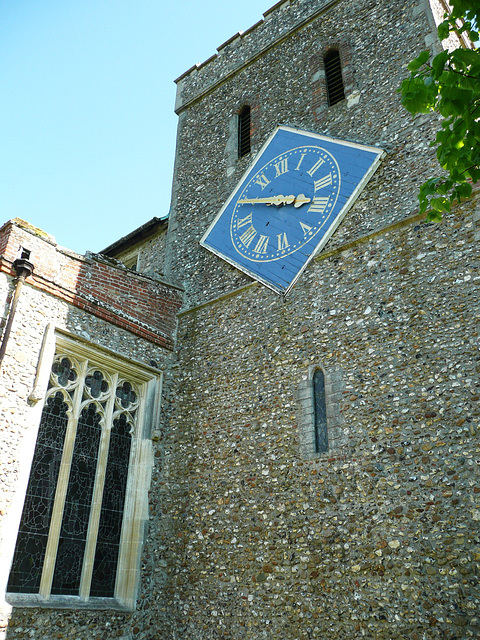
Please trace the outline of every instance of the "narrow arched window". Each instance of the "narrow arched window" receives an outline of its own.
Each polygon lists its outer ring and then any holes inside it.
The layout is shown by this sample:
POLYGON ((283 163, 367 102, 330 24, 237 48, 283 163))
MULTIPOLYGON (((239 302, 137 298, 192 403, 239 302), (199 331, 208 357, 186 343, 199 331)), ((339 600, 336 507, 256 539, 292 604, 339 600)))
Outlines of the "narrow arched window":
POLYGON ((328 432, 327 427, 326 404, 325 381, 325 376, 323 370, 319 368, 315 370, 312 381, 313 387, 314 416, 315 436, 315 452, 320 453, 328 451, 328 432))
POLYGON ((339 51, 337 50, 330 50, 324 58, 324 64, 325 70, 328 106, 331 106, 345 99, 345 95, 339 51))
POLYGON ((242 109, 239 114, 238 121, 238 157, 240 158, 250 153, 251 147, 250 136, 251 111, 250 106, 246 105, 242 109))

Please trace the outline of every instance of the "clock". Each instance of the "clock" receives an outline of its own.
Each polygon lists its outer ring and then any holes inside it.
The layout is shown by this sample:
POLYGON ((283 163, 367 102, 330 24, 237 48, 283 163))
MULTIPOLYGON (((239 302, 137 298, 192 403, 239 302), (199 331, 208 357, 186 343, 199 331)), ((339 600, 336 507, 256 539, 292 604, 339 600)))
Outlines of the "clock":
POLYGON ((270 136, 237 186, 202 238, 201 245, 278 292, 288 292, 310 260, 324 246, 379 164, 384 153, 381 149, 330 138, 313 133, 279 125, 270 136))

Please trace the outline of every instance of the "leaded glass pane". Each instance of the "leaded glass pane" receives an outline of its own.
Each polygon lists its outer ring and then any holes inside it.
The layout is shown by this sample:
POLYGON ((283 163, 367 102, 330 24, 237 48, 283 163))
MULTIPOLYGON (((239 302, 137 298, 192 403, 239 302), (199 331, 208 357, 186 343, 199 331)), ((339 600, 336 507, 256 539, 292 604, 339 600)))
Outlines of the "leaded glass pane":
POLYGON ((90 597, 114 597, 115 586, 118 561, 118 545, 99 542, 97 545, 93 570, 90 597))
POLYGON ((97 410, 97 405, 92 402, 82 410, 77 426, 77 430, 62 522, 51 594, 78 595, 81 575, 81 569, 86 542, 89 518, 94 485, 101 431, 101 416, 97 410))
POLYGON ((36 495, 27 494, 25 501, 21 522, 21 531, 25 533, 38 534, 48 534, 52 510, 53 500, 49 498, 43 498, 36 495))
POLYGON ((72 362, 67 358, 65 357, 60 360, 54 363, 52 367, 52 371, 55 376, 57 380, 59 385, 65 387, 70 381, 70 383, 74 382, 77 378, 77 373, 73 367, 72 362))
POLYGON ((58 595, 78 595, 85 547, 85 540, 80 540, 70 539, 60 535, 55 566, 54 580, 52 586, 51 593, 58 595))
POLYGON ((85 385, 88 389, 90 394, 93 398, 98 398, 103 395, 108 391, 108 384, 103 373, 99 370, 95 370, 94 372, 86 376, 85 381, 85 385))
POLYGON ((7 588, 9 592, 16 593, 38 593, 39 589, 48 536, 44 535, 36 535, 20 531, 18 535, 15 554, 7 588))
POLYGON ((40 583, 42 570, 60 465, 68 420, 67 412, 68 406, 65 402, 62 392, 58 391, 55 395, 49 397, 43 409, 39 430, 19 531, 14 559, 8 585, 8 590, 17 593, 37 593, 40 583))
POLYGON ((116 573, 119 551, 128 473, 131 445, 130 425, 127 414, 121 414, 114 420, 110 438, 110 443, 105 480, 105 485, 99 525, 98 538, 93 571, 90 596, 112 597, 114 593, 116 573))
POLYGON ((317 369, 314 374, 313 379, 314 407, 315 431, 315 451, 319 453, 328 451, 328 436, 326 410, 325 381, 324 373, 321 369, 317 369))
POLYGON ((135 404, 137 400, 137 396, 130 383, 125 381, 122 385, 118 386, 116 391, 116 395, 119 400, 121 405, 124 409, 128 409, 130 406, 135 404))

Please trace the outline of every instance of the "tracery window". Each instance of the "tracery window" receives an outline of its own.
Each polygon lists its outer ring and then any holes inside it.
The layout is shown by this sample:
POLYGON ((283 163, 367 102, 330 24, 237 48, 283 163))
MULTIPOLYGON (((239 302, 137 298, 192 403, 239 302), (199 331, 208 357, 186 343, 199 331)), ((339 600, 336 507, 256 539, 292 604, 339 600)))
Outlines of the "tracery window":
POLYGON ((141 450, 139 446, 147 386, 145 376, 138 378, 133 367, 125 374, 116 372, 108 358, 97 362, 89 352, 86 357, 60 349, 54 359, 41 418, 7 591, 11 594, 37 594, 38 598, 55 602, 56 596, 95 604, 95 599, 116 598, 122 601, 133 593, 130 586, 124 584, 125 573, 119 571, 120 564, 128 572, 128 562, 131 557, 132 519, 136 504, 126 497, 135 491, 136 480, 134 471, 141 463, 141 450))

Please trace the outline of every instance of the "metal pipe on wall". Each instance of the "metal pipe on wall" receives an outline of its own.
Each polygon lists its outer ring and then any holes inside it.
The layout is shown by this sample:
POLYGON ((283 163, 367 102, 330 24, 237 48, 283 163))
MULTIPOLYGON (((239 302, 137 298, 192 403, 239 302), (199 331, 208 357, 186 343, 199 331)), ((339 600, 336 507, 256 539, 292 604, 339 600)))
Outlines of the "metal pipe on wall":
POLYGON ((6 350, 17 305, 25 279, 33 273, 34 265, 24 257, 22 257, 15 260, 13 264, 17 277, 17 281, 14 296, 10 308, 5 328, 0 346, 0 371, 6 350))

